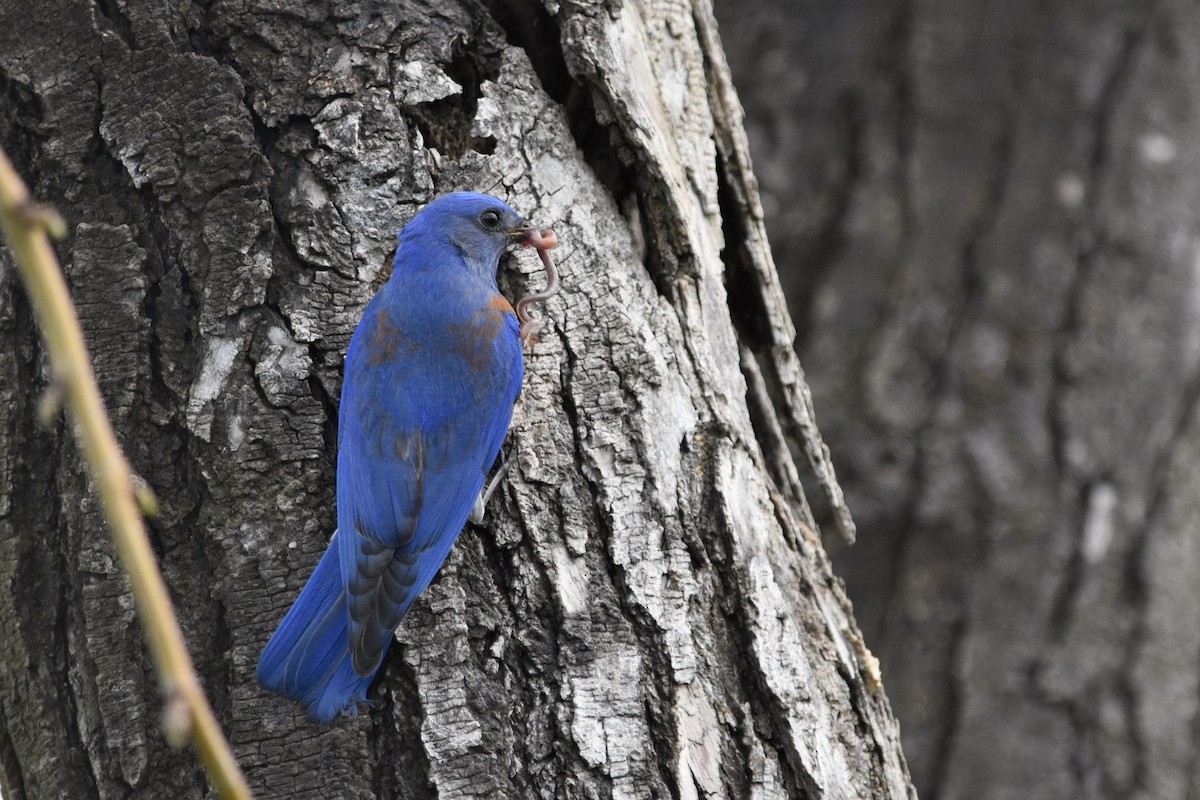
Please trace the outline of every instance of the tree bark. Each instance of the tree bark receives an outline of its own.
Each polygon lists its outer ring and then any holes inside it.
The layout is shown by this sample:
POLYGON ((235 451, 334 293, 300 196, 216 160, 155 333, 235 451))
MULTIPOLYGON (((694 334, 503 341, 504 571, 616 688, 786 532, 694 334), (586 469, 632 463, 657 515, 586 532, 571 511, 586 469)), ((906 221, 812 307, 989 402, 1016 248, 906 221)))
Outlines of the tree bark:
POLYGON ((1196 474, 1200 309, 1196 293, 1200 189, 1200 16, 1193 4, 1120 2, 959 4, 764 1, 723 5, 722 28, 746 104, 769 225, 802 334, 798 345, 861 532, 860 546, 836 555, 870 643, 879 651, 919 793, 936 798, 1183 798, 1200 791, 1200 623, 1195 597, 1200 580, 1200 492, 1196 474))
MULTIPOLYGON (((33 11, 11 0, 0 5, 0 140, 40 197, 57 204, 72 225, 61 250, 107 402, 130 458, 163 505, 151 531, 204 684, 258 797, 885 798, 913 796, 892 716, 845 599, 821 549, 788 447, 792 436, 845 533, 853 529, 815 425, 765 236, 740 117, 708 3, 390 2, 47 3, 33 11), (410 612, 362 715, 316 727, 297 705, 262 691, 253 679, 260 649, 311 571, 333 530, 336 411, 343 353, 364 304, 385 276, 396 230, 435 194, 466 188, 492 192, 558 233, 565 290, 543 311, 551 325, 527 356, 527 380, 506 448, 513 466, 484 526, 467 528, 438 579, 410 612)), ((0 630, 0 780, 6 800, 45 797, 202 797, 208 790, 192 756, 167 749, 158 728, 161 704, 125 582, 67 429, 38 430, 34 405, 48 378, 29 311, 0 252, 0 630)), ((540 269, 528 252, 509 258, 501 283, 512 297, 540 284, 540 269)))

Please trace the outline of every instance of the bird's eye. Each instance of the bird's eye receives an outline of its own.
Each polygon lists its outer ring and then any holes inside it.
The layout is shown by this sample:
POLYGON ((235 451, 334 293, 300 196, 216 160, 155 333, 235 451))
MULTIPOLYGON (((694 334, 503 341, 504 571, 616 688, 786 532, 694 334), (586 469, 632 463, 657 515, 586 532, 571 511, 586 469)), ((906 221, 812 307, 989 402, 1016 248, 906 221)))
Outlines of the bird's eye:
POLYGON ((499 230, 502 224, 502 218, 500 213, 492 208, 483 212, 479 218, 479 222, 486 230, 493 231, 499 230))

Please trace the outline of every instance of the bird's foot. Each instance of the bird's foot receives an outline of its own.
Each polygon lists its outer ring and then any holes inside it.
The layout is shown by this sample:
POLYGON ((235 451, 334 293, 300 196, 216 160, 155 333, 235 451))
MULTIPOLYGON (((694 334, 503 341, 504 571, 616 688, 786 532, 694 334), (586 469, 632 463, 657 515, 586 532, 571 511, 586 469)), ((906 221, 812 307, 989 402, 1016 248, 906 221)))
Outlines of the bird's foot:
POLYGON ((510 467, 506 456, 501 452, 501 465, 476 499, 469 517, 469 521, 474 524, 482 524, 485 514, 486 505, 510 467))

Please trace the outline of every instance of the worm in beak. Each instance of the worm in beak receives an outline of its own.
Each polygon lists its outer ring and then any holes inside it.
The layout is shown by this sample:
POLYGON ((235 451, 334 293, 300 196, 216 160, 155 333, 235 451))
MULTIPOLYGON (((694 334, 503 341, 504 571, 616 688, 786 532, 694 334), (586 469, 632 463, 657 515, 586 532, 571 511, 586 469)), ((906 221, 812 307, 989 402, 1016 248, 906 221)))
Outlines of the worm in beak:
POLYGON ((532 246, 537 250, 547 275, 547 284, 544 290, 524 296, 515 305, 515 312, 521 324, 520 338, 531 345, 536 344, 538 332, 544 327, 544 322, 530 317, 528 313, 530 306, 546 301, 559 291, 560 286, 558 273, 549 251, 557 245, 557 238, 553 230, 549 228, 543 229, 530 226, 513 231, 510 235, 520 239, 523 246, 532 246))

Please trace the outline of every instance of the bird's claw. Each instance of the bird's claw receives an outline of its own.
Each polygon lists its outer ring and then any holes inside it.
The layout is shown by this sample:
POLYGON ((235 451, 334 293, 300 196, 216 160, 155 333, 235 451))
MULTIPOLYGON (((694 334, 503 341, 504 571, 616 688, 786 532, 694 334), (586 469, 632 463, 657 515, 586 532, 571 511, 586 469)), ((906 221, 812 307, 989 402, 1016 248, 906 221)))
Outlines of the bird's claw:
POLYGON ((509 463, 506 456, 501 452, 501 465, 476 499, 469 516, 469 522, 478 525, 483 523, 487 503, 498 487, 501 481, 506 474, 509 467, 509 463))

